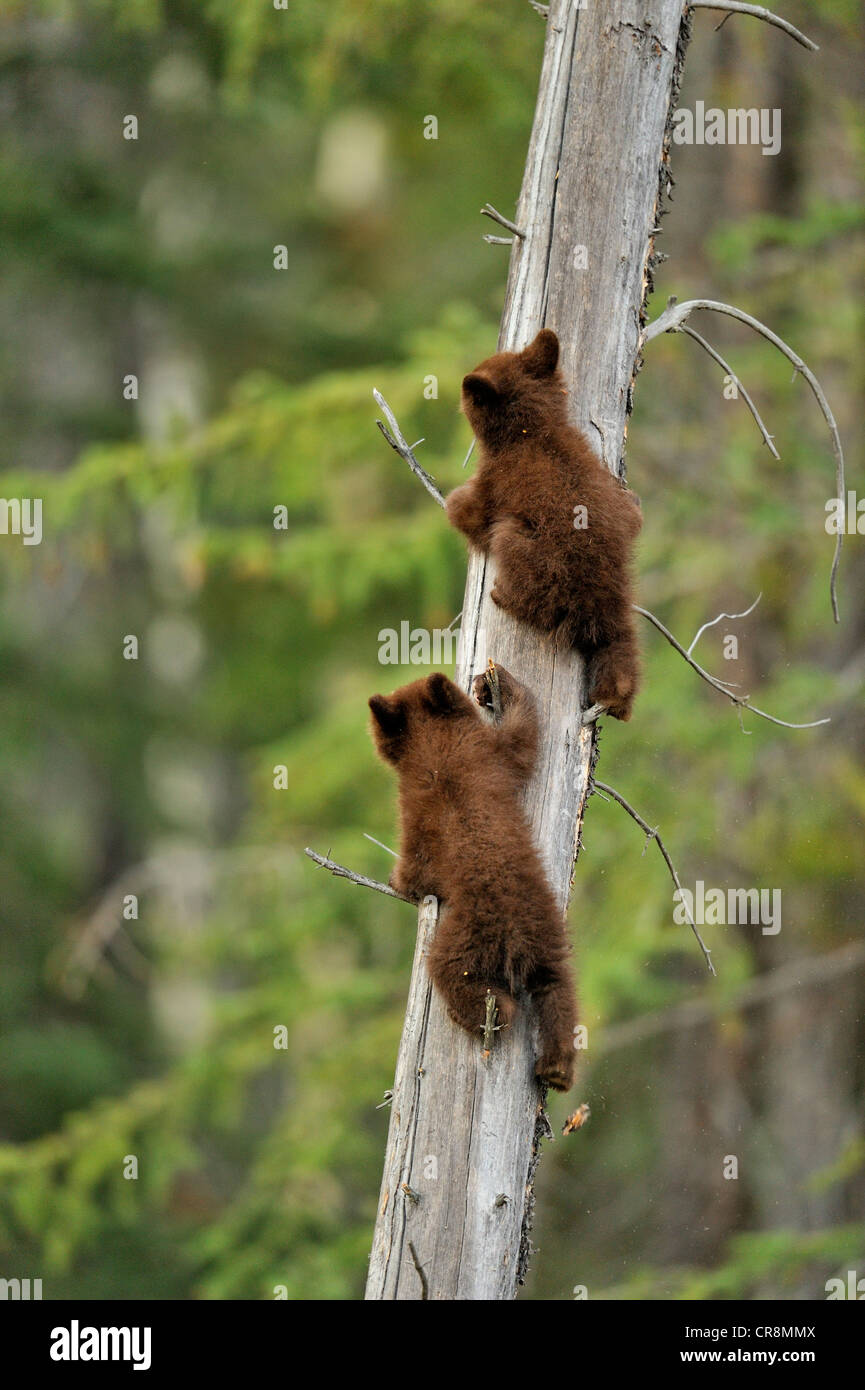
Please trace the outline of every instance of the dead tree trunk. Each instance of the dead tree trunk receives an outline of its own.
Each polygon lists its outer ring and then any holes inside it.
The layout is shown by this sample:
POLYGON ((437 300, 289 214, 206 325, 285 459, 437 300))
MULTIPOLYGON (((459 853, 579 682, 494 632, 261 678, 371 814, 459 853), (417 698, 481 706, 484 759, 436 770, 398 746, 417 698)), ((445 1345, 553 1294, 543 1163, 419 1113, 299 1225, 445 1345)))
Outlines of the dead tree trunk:
MULTIPOLYGON (((539 95, 518 211, 499 346, 519 350, 546 324, 559 334, 573 422, 585 431, 612 472, 623 475, 625 439, 661 198, 668 186, 667 145, 688 27, 681 0, 622 0, 579 8, 574 0, 554 0, 550 7, 539 95)), ((495 1043, 490 1061, 482 1061, 481 1046, 452 1024, 427 978, 423 955, 436 923, 436 903, 431 898, 422 907, 405 1029, 399 1053, 383 1178, 366 1294, 367 1299, 508 1299, 514 1296, 527 1264, 534 1170, 540 1138, 548 1127, 534 1074, 534 1022, 527 1014, 495 1043)), ((539 770, 527 792, 526 806, 562 909, 566 908, 596 752, 596 725, 582 726, 583 682, 580 658, 516 623, 488 600, 494 576, 486 559, 472 553, 468 568, 456 680, 465 688, 490 657, 504 665, 536 693, 543 732, 539 770)))

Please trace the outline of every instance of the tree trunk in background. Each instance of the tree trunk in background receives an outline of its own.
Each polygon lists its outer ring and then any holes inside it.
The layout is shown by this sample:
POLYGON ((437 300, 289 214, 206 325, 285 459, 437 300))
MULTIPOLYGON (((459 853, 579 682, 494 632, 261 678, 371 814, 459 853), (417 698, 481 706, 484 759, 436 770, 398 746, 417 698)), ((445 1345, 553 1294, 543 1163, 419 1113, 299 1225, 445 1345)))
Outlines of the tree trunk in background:
MULTIPOLYGON (((552 0, 539 94, 516 223, 527 235, 514 239, 499 347, 519 350, 546 324, 559 334, 572 421, 584 431, 612 471, 623 476, 626 429, 638 359, 643 308, 651 283, 653 234, 667 182, 666 147, 687 35, 680 0, 626 0, 578 9, 572 0, 552 0)), ((515 1026, 498 1036, 490 1061, 483 1063, 480 1045, 451 1023, 425 972, 424 954, 435 928, 436 902, 428 899, 422 910, 406 1022, 398 1060, 389 1135, 366 1295, 367 1299, 512 1299, 528 1262, 534 1168, 546 1124, 541 1093, 534 1078, 534 1022, 526 1008, 515 1026)), ((567 904, 596 750, 596 729, 581 727, 582 663, 575 653, 557 651, 550 639, 516 623, 488 600, 495 576, 487 559, 474 553, 469 558, 456 680, 465 689, 490 656, 535 691, 542 727, 540 766, 526 793, 527 810, 563 912, 567 904)))

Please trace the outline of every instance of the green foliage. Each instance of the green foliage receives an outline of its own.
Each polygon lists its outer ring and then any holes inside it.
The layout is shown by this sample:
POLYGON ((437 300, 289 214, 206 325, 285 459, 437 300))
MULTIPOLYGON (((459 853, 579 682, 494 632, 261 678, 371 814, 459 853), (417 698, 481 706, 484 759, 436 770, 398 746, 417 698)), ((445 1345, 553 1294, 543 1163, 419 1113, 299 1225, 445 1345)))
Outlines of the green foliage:
POLYGON ((815 1266, 825 1268, 827 1280, 840 1267, 863 1258, 862 1228, 858 1223, 809 1234, 787 1230, 770 1231, 734 1237, 723 1263, 715 1271, 643 1269, 630 1280, 601 1295, 605 1298, 626 1299, 672 1298, 689 1301, 765 1298, 769 1288, 773 1298, 790 1299, 815 1266))

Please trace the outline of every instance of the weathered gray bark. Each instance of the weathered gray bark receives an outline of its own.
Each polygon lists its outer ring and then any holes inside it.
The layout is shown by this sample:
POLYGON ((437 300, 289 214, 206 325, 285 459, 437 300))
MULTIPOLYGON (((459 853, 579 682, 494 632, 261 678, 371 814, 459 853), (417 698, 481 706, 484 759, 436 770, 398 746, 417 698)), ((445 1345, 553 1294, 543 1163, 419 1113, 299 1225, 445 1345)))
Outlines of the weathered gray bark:
MULTIPOLYGON (((573 0, 553 0, 549 15, 540 89, 516 223, 527 235, 514 241, 499 344, 506 349, 520 349, 546 324, 560 335, 572 420, 586 432, 611 470, 621 475, 631 390, 637 368, 644 303, 649 285, 659 194, 666 181, 666 140, 684 46, 681 0, 617 0, 578 9, 573 0), (579 246, 586 249, 588 269, 578 269, 579 246)), ((499 1035, 489 1061, 482 1061, 480 1046, 450 1022, 426 975, 423 956, 435 926, 436 902, 428 899, 422 910, 406 1022, 397 1067, 389 1135, 366 1295, 367 1299, 418 1299, 426 1295, 410 1246, 423 1270, 430 1299, 512 1299, 526 1264, 537 1146, 547 1121, 534 1075, 534 1023, 526 1009, 518 1025, 499 1035)), ((465 688, 490 656, 527 684, 537 695, 543 733, 538 771, 527 791, 526 807, 562 908, 566 909, 596 749, 595 728, 581 726, 582 668, 578 657, 514 621, 488 601, 495 575, 482 555, 469 557, 456 680, 465 688)))

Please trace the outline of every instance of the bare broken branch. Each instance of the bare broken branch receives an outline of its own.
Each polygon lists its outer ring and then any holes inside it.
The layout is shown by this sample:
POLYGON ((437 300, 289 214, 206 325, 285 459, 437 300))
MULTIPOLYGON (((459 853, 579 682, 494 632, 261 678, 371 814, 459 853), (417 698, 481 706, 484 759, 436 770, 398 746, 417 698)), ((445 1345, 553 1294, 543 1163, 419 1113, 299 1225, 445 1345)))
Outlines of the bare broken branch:
POLYGON ((422 1302, 429 1299, 429 1287, 427 1277, 421 1265, 413 1242, 409 1241, 408 1246, 414 1265, 420 1279, 422 1288, 421 1297, 422 1302))
MULTIPOLYGON (((845 476, 843 452, 836 422, 820 383, 800 356, 783 340, 757 319, 733 306, 717 301, 697 299, 680 304, 672 296, 662 314, 645 328, 642 341, 643 345, 665 332, 682 331, 686 321, 693 311, 703 309, 726 314, 746 324, 773 344, 793 364, 795 371, 804 376, 820 408, 829 428, 835 460, 836 495, 842 512, 845 504, 845 476)), ((838 530, 830 579, 830 595, 835 623, 840 621, 838 608, 836 584, 842 544, 842 533, 838 530)))
POLYGON ((742 383, 722 356, 699 334, 691 327, 683 325, 681 331, 687 334, 700 344, 704 349, 723 369, 727 375, 731 379, 744 400, 756 422, 765 442, 776 459, 780 457, 774 443, 773 437, 768 432, 749 394, 742 383))
POLYGON ((384 850, 395 858, 398 858, 398 854, 389 847, 366 832, 363 832, 364 837, 384 850))
POLYGON ((374 389, 372 395, 388 420, 389 430, 379 419, 375 422, 389 444, 405 461, 437 503, 444 508, 444 498, 431 477, 420 465, 401 431, 393 412, 379 391, 374 389))
POLYGON ((303 852, 316 863, 338 877, 342 877, 357 885, 366 887, 408 903, 417 908, 417 903, 387 885, 358 874, 337 863, 326 856, 321 856, 308 847, 303 852))
POLYGON ((521 229, 512 221, 505 217, 488 202, 480 210, 481 214, 488 217, 518 237, 524 239, 526 235, 525 231, 521 229))
POLYGON ((784 31, 806 48, 812 51, 819 51, 819 46, 790 23, 763 7, 746 3, 737 3, 737 0, 688 0, 687 9, 708 9, 727 12, 722 24, 733 14, 743 14, 758 18, 784 31))
POLYGON ((709 673, 695 661, 659 619, 649 611, 637 605, 633 605, 635 611, 648 619, 692 668, 711 686, 729 699, 741 710, 745 709, 779 726, 795 729, 811 728, 831 722, 830 718, 802 723, 794 723, 777 718, 750 704, 750 695, 741 695, 727 688, 729 683, 720 680, 709 673))
MULTIPOLYGON (((762 597, 762 591, 751 606, 742 612, 733 614, 722 612, 713 619, 705 623, 700 627, 687 650, 686 654, 690 656, 701 636, 706 630, 724 619, 734 620, 748 616, 756 607, 762 597)), ((726 685, 736 684, 732 682, 722 682, 726 685)))
POLYGON ((655 840, 680 895, 680 901, 685 910, 688 921, 704 955, 709 972, 715 977, 717 973, 711 959, 711 953, 700 934, 687 903, 676 869, 656 828, 650 827, 634 808, 613 788, 597 780, 593 781, 593 789, 607 794, 620 804, 641 827, 649 840, 655 840))
POLYGON ((485 1010, 485 1020, 483 1026, 483 1040, 482 1055, 485 1061, 489 1059, 491 1052, 493 1039, 495 1032, 500 1031, 501 1025, 497 1024, 498 1013, 496 999, 489 988, 486 993, 485 1010))

